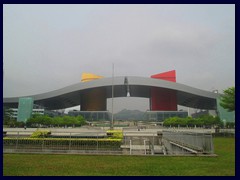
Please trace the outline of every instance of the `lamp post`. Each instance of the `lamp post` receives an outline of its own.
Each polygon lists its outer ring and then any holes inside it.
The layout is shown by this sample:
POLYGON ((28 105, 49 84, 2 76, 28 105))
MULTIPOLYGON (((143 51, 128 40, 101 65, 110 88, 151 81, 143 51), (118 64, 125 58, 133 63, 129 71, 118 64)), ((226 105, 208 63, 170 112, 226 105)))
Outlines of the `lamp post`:
POLYGON ((111 121, 110 125, 111 123, 110 129, 113 130, 114 128, 114 120, 113 122, 114 116, 113 111, 114 105, 113 107, 114 101, 113 103, 114 93, 114 62, 112 65, 112 114, 111 121))

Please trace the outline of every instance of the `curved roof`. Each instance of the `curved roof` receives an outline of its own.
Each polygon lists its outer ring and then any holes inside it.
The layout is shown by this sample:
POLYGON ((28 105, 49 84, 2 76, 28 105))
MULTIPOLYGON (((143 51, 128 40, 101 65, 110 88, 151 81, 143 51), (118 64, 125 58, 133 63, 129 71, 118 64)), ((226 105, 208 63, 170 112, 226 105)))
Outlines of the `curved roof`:
MULTIPOLYGON (((162 88, 171 90, 176 91, 177 97, 177 104, 189 107, 201 109, 216 109, 216 99, 219 95, 215 93, 198 89, 178 83, 157 79, 141 77, 114 77, 114 97, 126 97, 128 90, 131 97, 141 97, 150 98, 150 91, 152 87, 162 88)), ((24 97, 33 97, 34 103, 45 107, 51 110, 56 109, 61 109, 76 106, 81 104, 81 96, 85 93, 90 89, 102 88, 106 89, 107 98, 112 98, 112 78, 103 78, 101 79, 85 82, 80 82, 76 84, 65 87, 64 88, 36 95, 26 96, 24 97)), ((17 107, 19 97, 11 97, 7 98, 3 98, 3 104, 12 107, 17 107)))

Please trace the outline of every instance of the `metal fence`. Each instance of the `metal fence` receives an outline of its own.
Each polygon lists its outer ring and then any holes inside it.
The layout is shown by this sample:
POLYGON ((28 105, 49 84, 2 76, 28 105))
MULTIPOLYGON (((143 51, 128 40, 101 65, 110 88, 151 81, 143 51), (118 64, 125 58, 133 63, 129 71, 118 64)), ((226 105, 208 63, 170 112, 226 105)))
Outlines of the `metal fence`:
POLYGON ((162 143, 161 138, 157 135, 156 131, 155 133, 149 132, 150 133, 144 132, 142 134, 134 132, 127 132, 129 133, 124 133, 124 136, 122 148, 127 150, 123 151, 128 154, 133 155, 133 154, 140 155, 146 155, 163 154, 162 147, 162 143))
POLYGON ((7 131, 3 140, 3 152, 10 152, 53 153, 57 153, 96 154, 139 154, 144 155, 165 154, 183 154, 196 153, 209 154, 214 153, 212 134, 210 133, 169 130, 153 131, 148 131, 135 129, 123 132, 123 140, 115 140, 109 138, 104 130, 92 131, 88 131, 83 129, 83 130, 76 132, 62 132, 62 130, 51 131, 51 136, 44 138, 29 138, 33 131, 21 130, 23 131, 7 131))
POLYGON ((34 152, 57 153, 82 153, 87 154, 85 153, 100 154, 122 154, 122 150, 121 147, 122 141, 120 140, 109 139, 103 132, 99 133, 93 132, 73 133, 65 132, 53 132, 51 136, 46 138, 30 138, 31 131, 23 131, 25 132, 17 131, 8 131, 3 141, 3 152, 34 152))
POLYGON ((167 131, 165 130, 162 132, 163 134, 164 145, 168 145, 168 150, 173 152, 169 152, 171 153, 177 153, 173 151, 180 151, 171 147, 173 147, 173 146, 178 147, 186 152, 197 153, 206 153, 210 154, 214 153, 214 151, 212 135, 211 133, 188 132, 174 131, 167 131))

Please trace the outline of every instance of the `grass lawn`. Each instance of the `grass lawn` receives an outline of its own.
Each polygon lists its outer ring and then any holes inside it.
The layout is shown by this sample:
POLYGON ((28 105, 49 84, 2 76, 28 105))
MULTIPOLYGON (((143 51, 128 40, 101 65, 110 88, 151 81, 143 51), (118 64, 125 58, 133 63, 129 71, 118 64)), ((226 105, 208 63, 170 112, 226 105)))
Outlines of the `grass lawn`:
POLYGON ((134 156, 94 155, 64 155, 30 154, 3 154, 3 175, 6 176, 77 176, 235 176, 235 138, 214 138, 214 145, 215 153, 219 156, 215 157, 174 157, 152 156, 134 156))

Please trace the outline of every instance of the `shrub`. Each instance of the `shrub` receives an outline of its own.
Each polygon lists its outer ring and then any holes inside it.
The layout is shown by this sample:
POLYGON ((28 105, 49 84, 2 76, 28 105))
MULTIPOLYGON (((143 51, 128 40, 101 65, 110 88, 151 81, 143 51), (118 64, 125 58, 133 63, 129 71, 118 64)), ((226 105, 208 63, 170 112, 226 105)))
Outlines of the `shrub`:
POLYGON ((48 130, 36 130, 35 133, 34 131, 30 137, 33 138, 45 138, 50 136, 51 134, 52 133, 48 130))
POLYGON ((235 122, 226 122, 226 127, 229 128, 235 128, 235 122))
POLYGON ((3 139, 3 145, 6 146, 14 146, 17 144, 20 146, 33 146, 31 147, 42 145, 49 147, 55 146, 57 147, 68 146, 71 144, 72 147, 86 148, 91 148, 95 149, 97 145, 98 146, 104 148, 120 148, 122 142, 121 139, 109 139, 103 138, 95 139, 85 138, 87 139, 80 138, 82 139, 76 138, 45 138, 47 139, 39 138, 12 138, 6 137, 4 138, 3 139))
POLYGON ((123 137, 123 133, 122 130, 107 130, 107 135, 109 139, 121 139, 122 141, 123 137))

